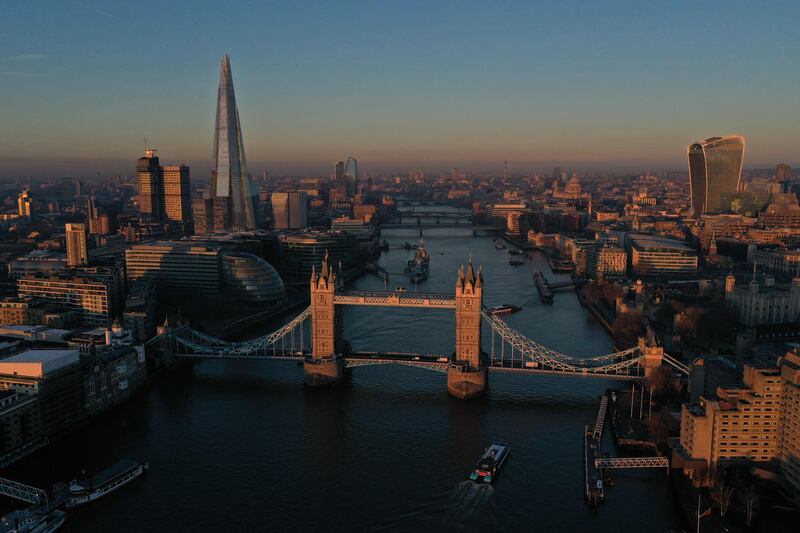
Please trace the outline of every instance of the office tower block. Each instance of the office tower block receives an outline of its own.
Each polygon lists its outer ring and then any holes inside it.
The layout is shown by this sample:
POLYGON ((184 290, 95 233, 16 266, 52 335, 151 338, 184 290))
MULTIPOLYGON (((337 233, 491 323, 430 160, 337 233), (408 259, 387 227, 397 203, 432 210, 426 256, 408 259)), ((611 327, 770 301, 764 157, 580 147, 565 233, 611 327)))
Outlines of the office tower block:
POLYGON ((18 194, 18 212, 19 216, 31 219, 33 215, 33 204, 32 199, 30 195, 30 191, 27 189, 18 194))
POLYGON ((272 193, 272 201, 273 223, 274 229, 300 229, 307 226, 307 193, 300 191, 292 191, 288 192, 276 192, 272 193))
POLYGON ((712 137, 700 142, 688 144, 687 151, 690 181, 691 205, 693 214, 696 218, 703 214, 710 213, 719 213, 722 209, 722 195, 738 192, 741 173, 746 139, 742 136, 734 135, 721 137, 712 137))
POLYGON ((163 200, 165 221, 170 222, 177 222, 183 224, 187 224, 191 221, 190 174, 189 166, 181 165, 175 166, 162 166, 164 199, 163 200))
POLYGON ((161 222, 163 218, 163 177, 161 168, 159 164, 159 159, 155 154, 157 150, 151 149, 147 149, 144 156, 138 159, 137 164, 137 172, 139 183, 139 207, 142 219, 149 222, 161 222))

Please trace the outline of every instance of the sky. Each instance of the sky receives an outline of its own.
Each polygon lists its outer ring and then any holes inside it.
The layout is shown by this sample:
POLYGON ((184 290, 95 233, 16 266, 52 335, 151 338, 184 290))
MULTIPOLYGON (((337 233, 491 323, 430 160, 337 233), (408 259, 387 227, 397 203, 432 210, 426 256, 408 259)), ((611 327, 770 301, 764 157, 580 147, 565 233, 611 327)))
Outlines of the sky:
POLYGON ((543 170, 552 165, 580 169, 683 170, 687 143, 714 135, 742 134, 747 137, 745 167, 800 163, 800 1, 534 1, 228 1, 0 0, 0 177, 92 175, 96 172, 130 174, 145 145, 158 149, 163 162, 190 164, 193 174, 206 175, 211 167, 215 105, 221 55, 229 52, 249 167, 257 175, 265 168, 276 174, 329 173, 336 161, 355 155, 362 170, 442 169, 454 166, 469 169, 501 168, 506 159, 512 171, 543 170))

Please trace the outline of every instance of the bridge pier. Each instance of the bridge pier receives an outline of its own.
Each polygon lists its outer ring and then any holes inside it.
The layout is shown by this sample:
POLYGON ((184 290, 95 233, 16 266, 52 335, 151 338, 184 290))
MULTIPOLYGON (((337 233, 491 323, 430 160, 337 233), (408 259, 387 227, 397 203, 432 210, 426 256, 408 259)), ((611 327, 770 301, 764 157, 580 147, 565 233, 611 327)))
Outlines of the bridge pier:
POLYGON ((447 379, 447 386, 449 394, 457 398, 464 400, 481 396, 488 385, 488 368, 472 368, 466 367, 452 366, 448 368, 447 379))
POLYGON ((303 363, 304 375, 304 384, 309 387, 320 387, 331 386, 339 383, 344 379, 345 375, 344 360, 340 357, 336 357, 329 359, 322 359, 306 358, 303 363))

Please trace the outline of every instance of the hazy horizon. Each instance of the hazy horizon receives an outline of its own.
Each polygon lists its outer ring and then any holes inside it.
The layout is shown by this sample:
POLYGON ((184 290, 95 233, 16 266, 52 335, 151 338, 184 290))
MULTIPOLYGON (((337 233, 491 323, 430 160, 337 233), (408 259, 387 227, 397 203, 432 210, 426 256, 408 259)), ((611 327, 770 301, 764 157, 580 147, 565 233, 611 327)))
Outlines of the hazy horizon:
POLYGON ((793 24, 800 16, 798 3, 675 2, 665 6, 622 1, 611 6, 573 1, 555 5, 512 1, 496 7, 477 2, 319 5, 313 10, 288 2, 260 5, 199 1, 190 10, 174 4, 85 1, 73 5, 53 0, 4 6, 10 25, 0 56, 0 95, 7 104, 0 126, 0 178, 47 175, 130 174, 146 142, 167 162, 190 164, 198 175, 206 175, 210 166, 220 55, 229 52, 250 172, 258 175, 265 167, 273 174, 328 174, 336 161, 355 155, 362 170, 474 168, 500 168, 507 158, 511 169, 544 171, 554 165, 567 169, 662 171, 686 169, 686 144, 715 135, 746 135, 745 167, 766 167, 797 160, 798 113, 800 72, 787 67, 800 55, 800 42, 793 24))

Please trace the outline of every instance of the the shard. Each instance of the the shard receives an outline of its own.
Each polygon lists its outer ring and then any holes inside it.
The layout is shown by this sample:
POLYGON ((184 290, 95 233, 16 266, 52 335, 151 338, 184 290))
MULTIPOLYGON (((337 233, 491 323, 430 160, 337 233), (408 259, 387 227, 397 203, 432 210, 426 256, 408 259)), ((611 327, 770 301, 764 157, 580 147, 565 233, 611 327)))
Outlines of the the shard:
POLYGON ((215 197, 215 227, 219 229, 247 230, 256 229, 256 212, 253 192, 247 170, 246 161, 238 110, 235 97, 229 57, 226 53, 222 58, 218 95, 214 146, 215 170, 213 181, 213 193, 215 197))

